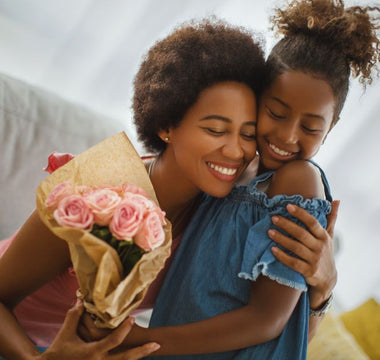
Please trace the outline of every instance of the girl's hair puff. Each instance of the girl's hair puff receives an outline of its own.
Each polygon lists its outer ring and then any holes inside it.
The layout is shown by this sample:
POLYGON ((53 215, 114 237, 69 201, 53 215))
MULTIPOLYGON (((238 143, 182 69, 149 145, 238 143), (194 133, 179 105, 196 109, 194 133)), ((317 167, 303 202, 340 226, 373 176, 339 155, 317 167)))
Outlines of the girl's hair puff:
POLYGON ((199 95, 205 88, 222 81, 237 81, 247 84, 258 95, 261 90, 265 69, 265 60, 260 40, 254 40, 253 34, 244 28, 233 26, 219 19, 213 18, 184 23, 163 39, 154 44, 143 59, 142 63, 134 81, 134 93, 133 102, 134 118, 139 138, 148 150, 161 153, 166 147, 166 143, 159 138, 158 131, 168 129, 179 125, 188 109, 196 102, 199 95))
POLYGON ((321 77, 329 83, 333 90, 336 100, 334 123, 338 120, 339 114, 344 104, 348 90, 350 73, 355 77, 359 77, 359 81, 364 85, 372 83, 374 72, 378 74, 377 66, 380 59, 380 42, 378 36, 378 31, 380 27, 380 7, 362 6, 354 6, 345 8, 343 0, 294 0, 289 2, 285 8, 277 8, 271 19, 274 29, 279 34, 284 36, 273 49, 268 59, 272 73, 267 80, 270 84, 278 75, 287 70, 299 70, 321 77))

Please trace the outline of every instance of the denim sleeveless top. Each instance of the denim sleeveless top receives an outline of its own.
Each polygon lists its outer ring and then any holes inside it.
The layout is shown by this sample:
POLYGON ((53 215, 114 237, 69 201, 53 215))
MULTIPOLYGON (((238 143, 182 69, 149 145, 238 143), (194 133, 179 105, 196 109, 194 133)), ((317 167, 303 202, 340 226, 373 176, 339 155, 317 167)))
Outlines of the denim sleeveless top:
POLYGON ((271 221, 271 215, 279 214, 294 220, 284 208, 290 203, 298 205, 313 215, 326 228, 326 216, 331 210, 331 197, 329 187, 324 172, 320 169, 323 182, 325 186, 326 199, 304 199, 299 195, 277 195, 271 198, 257 188, 258 184, 266 181, 273 175, 273 171, 265 173, 257 177, 247 186, 236 186, 226 198, 216 198, 204 195, 200 206, 187 228, 183 236, 175 257, 160 291, 151 318, 150 327, 154 327, 185 324, 205 319, 245 306, 249 300, 251 288, 251 281, 255 281, 261 273, 279 283, 302 291, 300 299, 281 335, 273 340, 241 350, 202 355, 154 357, 168 359, 247 359, 286 359, 293 360, 306 358, 308 334, 309 302, 306 283, 303 276, 276 260, 271 251, 272 246, 279 246, 266 235, 268 230, 275 227, 271 221))

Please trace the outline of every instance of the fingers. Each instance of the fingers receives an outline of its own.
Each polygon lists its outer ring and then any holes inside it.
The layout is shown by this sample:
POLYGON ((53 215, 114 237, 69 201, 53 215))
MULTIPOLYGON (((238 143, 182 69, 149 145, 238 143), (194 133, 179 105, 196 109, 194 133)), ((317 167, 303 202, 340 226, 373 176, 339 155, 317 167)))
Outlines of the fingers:
MULTIPOLYGON (((310 232, 311 234, 320 239, 325 239, 326 237, 326 231, 318 221, 317 219, 316 219, 304 209, 292 204, 288 204, 286 208, 289 213, 296 218, 302 222, 310 232)), ((301 239, 296 238, 299 240, 301 239)))
POLYGON ((107 335, 107 331, 104 329, 99 329, 94 323, 94 321, 89 314, 89 313, 86 312, 82 317, 81 321, 78 327, 78 332, 82 339, 83 339, 88 342, 102 339, 103 338, 107 335))
POLYGON ((287 254, 283 251, 277 247, 273 247, 271 250, 276 259, 290 268, 302 274, 306 277, 309 269, 309 267, 307 263, 301 259, 299 259, 287 254))
POLYGON ((151 354, 156 351, 160 348, 160 345, 156 343, 152 342, 153 343, 148 343, 143 345, 143 346, 138 347, 128 350, 122 352, 114 355, 110 355, 108 358, 112 360, 134 360, 141 359, 151 354))
POLYGON ((336 223, 338 213, 340 202, 339 200, 333 200, 331 204, 331 211, 329 215, 327 217, 328 222, 327 225, 327 231, 332 239, 334 235, 335 222, 336 223))
MULTIPOLYGON (((292 250, 289 248, 290 244, 299 245, 303 245, 312 250, 316 250, 319 244, 315 242, 315 239, 311 233, 297 224, 290 220, 284 217, 280 216, 272 216, 272 222, 278 227, 286 232, 289 236, 282 234, 278 231, 271 229, 268 233, 271 239, 276 242, 282 245, 287 249, 292 250)), ((293 246, 293 251, 295 250, 293 246)))
POLYGON ((79 321, 83 312, 84 307, 82 301, 78 299, 75 305, 67 312, 62 328, 67 330, 67 331, 71 333, 75 333, 78 326, 79 321))
POLYGON ((313 259, 313 252, 310 247, 313 246, 312 242, 307 239, 308 233, 302 229, 305 233, 298 236, 305 239, 301 242, 297 241, 285 235, 278 231, 271 229, 268 233, 270 238, 277 243, 293 253, 294 254, 303 259, 313 259))
POLYGON ((108 335, 104 338, 98 341, 97 344, 99 351, 108 351, 122 344, 123 341, 131 330, 134 323, 134 319, 133 318, 129 318, 124 321, 114 330, 108 335))

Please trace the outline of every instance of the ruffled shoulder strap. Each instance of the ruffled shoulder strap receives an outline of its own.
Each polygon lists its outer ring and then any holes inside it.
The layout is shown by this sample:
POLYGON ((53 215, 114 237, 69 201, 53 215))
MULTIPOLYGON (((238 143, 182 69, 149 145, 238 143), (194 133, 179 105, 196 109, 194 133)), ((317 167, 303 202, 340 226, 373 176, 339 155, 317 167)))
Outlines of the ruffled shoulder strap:
POLYGON ((326 199, 331 202, 333 199, 331 194, 331 190, 325 173, 321 167, 315 162, 312 160, 306 160, 318 168, 320 172, 324 187, 326 199))

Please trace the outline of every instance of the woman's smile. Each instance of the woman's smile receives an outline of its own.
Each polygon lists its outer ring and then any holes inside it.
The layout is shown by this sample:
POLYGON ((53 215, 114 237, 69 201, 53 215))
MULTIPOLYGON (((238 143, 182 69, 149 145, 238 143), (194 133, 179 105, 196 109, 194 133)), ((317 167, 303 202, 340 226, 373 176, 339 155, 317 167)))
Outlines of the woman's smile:
POLYGON ((224 181, 232 182, 236 180, 238 173, 239 168, 241 168, 240 164, 236 165, 232 165, 218 164, 214 162, 206 162, 207 165, 209 169, 210 173, 218 179, 224 181))

